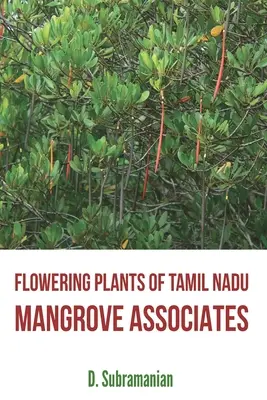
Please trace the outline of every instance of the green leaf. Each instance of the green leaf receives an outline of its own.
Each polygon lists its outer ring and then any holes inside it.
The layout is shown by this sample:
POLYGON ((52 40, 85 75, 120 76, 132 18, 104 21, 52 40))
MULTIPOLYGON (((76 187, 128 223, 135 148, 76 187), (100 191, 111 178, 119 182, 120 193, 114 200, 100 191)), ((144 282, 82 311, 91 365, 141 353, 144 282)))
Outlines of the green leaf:
POLYGON ((257 85, 253 91, 253 97, 255 97, 259 96, 265 92, 267 88, 267 79, 266 81, 257 85))
POLYGON ((152 71, 153 67, 153 62, 149 55, 147 51, 141 51, 139 56, 140 60, 148 69, 152 71))
POLYGON ((144 91, 146 92, 143 92, 141 96, 137 102, 135 103, 138 104, 142 103, 147 100, 150 94, 150 92, 148 91, 144 91))
POLYGON ((92 120, 90 120, 87 118, 86 117, 83 121, 86 126, 86 127, 91 128, 96 125, 95 124, 92 120))
POLYGON ((267 57, 265 58, 264 58, 257 64, 257 68, 263 68, 267 67, 267 57))
POLYGON ((71 162, 70 160, 70 165, 73 170, 78 173, 81 173, 82 171, 82 166, 78 156, 76 155, 75 155, 73 160, 71 162))
POLYGON ((161 228, 166 224, 168 215, 167 211, 165 211, 161 216, 158 222, 159 227, 161 228))
POLYGON ((97 167, 92 167, 91 170, 93 173, 100 173, 101 172, 101 168, 97 167))
POLYGON ((182 164, 186 166, 187 167, 192 168, 193 166, 193 160, 191 154, 188 155, 186 151, 186 149, 184 145, 181 145, 179 149, 177 154, 178 158, 182 164))
POLYGON ((265 249, 267 249, 267 237, 263 235, 261 235, 260 240, 261 238, 261 242, 263 243, 265 249))
POLYGON ((19 238, 21 237, 22 233, 22 228, 20 223, 19 222, 15 222, 14 224, 13 233, 14 231, 14 236, 18 237, 19 238))
POLYGON ((62 5, 62 3, 58 1, 52 1, 50 2, 44 6, 48 7, 54 7, 62 5))
POLYGON ((50 29, 50 24, 48 21, 44 26, 42 30, 42 35, 44 43, 45 44, 47 45, 49 43, 50 29))

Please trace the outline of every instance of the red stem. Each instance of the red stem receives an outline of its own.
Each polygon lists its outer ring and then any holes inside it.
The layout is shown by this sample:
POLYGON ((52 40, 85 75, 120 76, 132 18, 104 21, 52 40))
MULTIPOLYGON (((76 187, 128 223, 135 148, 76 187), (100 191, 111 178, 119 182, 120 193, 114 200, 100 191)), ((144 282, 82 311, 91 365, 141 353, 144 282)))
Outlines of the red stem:
POLYGON ((70 143, 68 146, 68 156, 67 161, 66 174, 66 178, 68 181, 70 174, 70 163, 72 156, 72 146, 70 143))

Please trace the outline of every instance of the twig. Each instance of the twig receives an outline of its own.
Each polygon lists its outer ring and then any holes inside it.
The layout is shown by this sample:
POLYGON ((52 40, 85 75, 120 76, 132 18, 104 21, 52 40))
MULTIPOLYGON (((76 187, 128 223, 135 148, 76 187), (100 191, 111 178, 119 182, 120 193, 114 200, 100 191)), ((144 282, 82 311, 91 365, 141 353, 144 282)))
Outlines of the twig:
POLYGON ((237 9, 236 20, 237 25, 239 22, 240 17, 241 5, 241 0, 239 0, 238 3, 237 9))
POLYGON ((201 215, 201 248, 203 251, 205 244, 205 225, 206 207, 206 199, 208 192, 208 187, 205 191, 205 173, 203 170, 202 185, 202 196, 201 215))
POLYGON ((26 132, 24 146, 25 150, 28 150, 28 142, 30 129, 32 118, 34 106, 35 100, 35 95, 33 92, 32 95, 30 111, 27 127, 27 131, 26 132))
POLYGON ((124 159, 123 157, 123 162, 121 176, 120 193, 120 200, 119 217, 119 221, 121 225, 123 221, 124 199, 124 159))
POLYGON ((92 178, 91 167, 91 163, 92 153, 90 149, 89 153, 89 157, 88 172, 88 204, 91 209, 92 203, 92 178))
POLYGON ((128 168, 126 177, 125 182, 125 189, 127 188, 131 172, 132 168, 133 157, 134 147, 134 127, 133 120, 134 118, 132 117, 131 121, 132 127, 131 134, 130 151, 130 155, 128 168))
POLYGON ((104 191, 104 187, 108 177, 110 170, 110 164, 107 169, 106 174, 104 174, 102 182, 100 191, 99 204, 99 210, 102 204, 104 191))
POLYGON ((225 230, 226 224, 227 212, 228 196, 228 188, 226 191, 226 195, 224 211, 224 217, 222 230, 219 249, 220 251, 223 247, 224 241, 225 230))
POLYGON ((241 219, 234 208, 230 203, 229 205, 231 210, 237 219, 239 223, 238 225, 237 223, 236 225, 239 230, 246 239, 248 242, 251 248, 255 248, 255 246, 254 246, 250 236, 246 228, 246 226, 244 222, 241 219), (244 230, 240 228, 239 224, 245 229, 245 232, 244 230))
POLYGON ((264 202, 264 210, 266 210, 267 208, 267 182, 265 187, 264 202))
POLYGON ((187 57, 187 49, 189 34, 189 1, 187 0, 185 0, 185 3, 184 3, 186 10, 185 30, 185 38, 184 55, 182 65, 181 76, 180 80, 180 84, 182 84, 185 72, 186 61, 187 57))

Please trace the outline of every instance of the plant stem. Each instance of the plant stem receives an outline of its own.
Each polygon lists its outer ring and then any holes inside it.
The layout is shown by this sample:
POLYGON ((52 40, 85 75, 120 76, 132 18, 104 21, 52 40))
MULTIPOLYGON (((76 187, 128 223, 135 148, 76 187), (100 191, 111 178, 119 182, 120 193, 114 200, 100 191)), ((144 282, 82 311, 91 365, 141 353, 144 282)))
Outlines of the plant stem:
POLYGON ((226 191, 226 197, 224 211, 224 217, 222 230, 219 249, 220 250, 223 248, 224 240, 225 229, 226 225, 227 212, 228 192, 228 188, 226 191))
POLYGON ((206 145, 204 149, 203 162, 202 182, 202 196, 201 215, 201 249, 203 250, 205 246, 205 227, 206 209, 206 199, 208 192, 208 187, 206 191, 205 184, 205 177, 206 157, 206 145))
MULTIPOLYGON (((80 135, 77 131, 76 146, 76 153, 80 158, 81 154, 80 137, 80 135)), ((76 172, 75 175, 75 193, 79 192, 78 191, 79 181, 79 173, 76 172)))
POLYGON ((161 119, 160 130, 159 141, 158 145, 156 161, 155 168, 155 173, 157 172, 159 165, 161 150, 163 138, 164 124, 165 113, 164 100, 164 93, 163 88, 160 92, 161 108, 161 119))
POLYGON ((232 205, 230 203, 230 208, 233 213, 237 219, 239 223, 236 223, 237 228, 238 228, 241 233, 245 238, 249 244, 251 248, 255 248, 254 244, 253 243, 246 227, 246 225, 239 216, 238 214, 232 205), (239 225, 240 224, 242 226, 243 230, 239 225))
POLYGON ((121 180, 120 197, 120 204, 119 221, 121 225, 123 221, 124 200, 124 157, 123 159, 122 172, 121 176, 121 180))
POLYGON ((89 153, 89 157, 88 172, 88 204, 91 209, 92 206, 92 184, 91 167, 91 161, 92 153, 90 149, 89 153))
POLYGON ((30 108, 30 112, 27 126, 26 135, 25 134, 24 149, 27 150, 28 150, 28 142, 30 129, 32 118, 34 107, 35 99, 35 95, 36 94, 32 93, 31 104, 30 108))
POLYGON ((101 182, 102 180, 101 185, 99 201, 99 209, 102 205, 104 191, 104 187, 108 177, 110 170, 110 165, 109 165, 106 171, 106 175, 103 170, 103 173, 102 171, 101 178, 101 182))
POLYGON ((205 220, 206 204, 206 200, 205 181, 205 173, 203 169, 202 178, 202 197, 201 216, 201 248, 203 251, 205 244, 205 220))
POLYGON ((266 210, 267 208, 267 182, 265 188, 264 203, 264 210, 266 210))
POLYGON ((173 25, 173 21, 174 7, 174 0, 172 0, 172 9, 171 14, 170 29, 171 34, 172 32, 173 25))
POLYGON ((130 150, 130 156, 128 168, 126 177, 125 182, 125 189, 127 188, 131 172, 132 168, 133 157, 134 147, 134 129, 133 118, 132 116, 131 122, 132 126, 131 133, 130 150))
POLYGON ((6 148, 5 161, 5 165, 6 163, 5 168, 7 172, 9 168, 9 142, 7 137, 6 142, 6 148))
POLYGON ((200 118, 198 126, 197 144, 196 145, 196 163, 197 165, 199 161, 200 147, 200 138, 202 130, 202 123, 203 103, 202 94, 200 97, 200 118))
POLYGON ((187 49, 189 34, 189 1, 187 0, 185 0, 184 4, 186 9, 186 13, 185 28, 185 38, 184 55, 183 60, 181 73, 180 84, 182 84, 185 72, 186 61, 187 57, 187 49))
POLYGON ((228 0, 228 4, 227 13, 226 20, 224 28, 225 32, 225 37, 226 37, 228 30, 230 17, 231 5, 232 1, 230 0, 228 0))
POLYGON ((236 22, 238 25, 240 17, 241 5, 241 0, 239 0, 238 2, 237 11, 236 22))
POLYGON ((141 174, 142 170, 140 169, 138 173, 138 175, 136 187, 134 199, 132 209, 132 211, 136 211, 136 207, 138 195, 139 187, 141 176, 141 174))
POLYGON ((115 190, 114 194, 113 211, 113 215, 114 219, 113 221, 114 227, 114 231, 116 231, 117 214, 117 203, 118 187, 117 183, 118 169, 116 165, 115 172, 115 190))

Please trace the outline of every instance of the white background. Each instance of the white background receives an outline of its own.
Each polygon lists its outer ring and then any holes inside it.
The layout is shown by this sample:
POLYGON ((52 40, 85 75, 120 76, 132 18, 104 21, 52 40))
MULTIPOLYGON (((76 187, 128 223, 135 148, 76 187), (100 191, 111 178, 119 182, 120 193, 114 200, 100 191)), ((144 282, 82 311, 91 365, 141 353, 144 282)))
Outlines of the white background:
POLYGON ((214 400, 267 399, 266 367, 267 353, 267 290, 267 253, 263 251, 201 251, 153 251, 44 251, 1 251, 0 256, 0 366, 0 398, 4 400, 40 400, 44 399, 79 400, 104 398, 109 399, 161 399, 165 396, 169 400, 214 400), (90 272, 105 272, 164 273, 206 272, 208 281, 213 272, 243 273, 250 272, 250 287, 248 292, 169 292, 167 286, 161 293, 143 292, 96 292, 74 293, 64 292, 36 293, 14 292, 14 272, 90 272), (129 332, 127 328, 132 304, 191 305, 246 304, 249 308, 249 330, 245 332, 129 332), (44 304, 58 305, 124 304, 124 332, 15 332, 15 304, 44 304), (174 388, 100 388, 87 388, 87 372, 90 368, 100 374, 104 368, 114 373, 117 368, 121 373, 155 373, 157 369, 174 375, 174 388))

